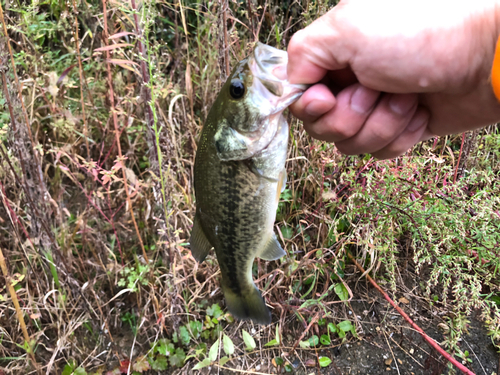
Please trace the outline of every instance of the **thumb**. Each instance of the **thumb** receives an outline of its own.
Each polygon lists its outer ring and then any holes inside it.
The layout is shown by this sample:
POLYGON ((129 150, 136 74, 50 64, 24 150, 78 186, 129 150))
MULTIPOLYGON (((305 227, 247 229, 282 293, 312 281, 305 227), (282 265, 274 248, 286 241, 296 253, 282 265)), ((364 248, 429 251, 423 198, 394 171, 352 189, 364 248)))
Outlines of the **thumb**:
POLYGON ((288 65, 287 70, 288 78, 291 83, 310 84, 318 82, 326 75, 327 71, 338 70, 347 67, 349 62, 354 54, 353 46, 345 44, 349 39, 347 36, 347 28, 343 26, 347 23, 342 21, 342 1, 340 4, 305 28, 294 34, 289 43, 288 48, 288 65))

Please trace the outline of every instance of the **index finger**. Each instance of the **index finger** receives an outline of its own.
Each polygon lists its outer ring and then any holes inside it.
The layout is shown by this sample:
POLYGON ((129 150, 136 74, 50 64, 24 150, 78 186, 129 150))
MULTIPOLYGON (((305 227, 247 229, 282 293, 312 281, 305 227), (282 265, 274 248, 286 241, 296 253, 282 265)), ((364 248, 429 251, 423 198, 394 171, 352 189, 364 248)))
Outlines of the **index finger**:
POLYGON ((305 28, 294 34, 288 46, 288 66, 287 71, 289 82, 294 83, 309 84, 318 82, 325 76, 328 71, 337 70, 347 67, 352 54, 352 48, 348 48, 343 41, 346 39, 341 37, 341 28, 334 26, 342 23, 336 16, 336 12, 339 5, 321 17, 305 28))

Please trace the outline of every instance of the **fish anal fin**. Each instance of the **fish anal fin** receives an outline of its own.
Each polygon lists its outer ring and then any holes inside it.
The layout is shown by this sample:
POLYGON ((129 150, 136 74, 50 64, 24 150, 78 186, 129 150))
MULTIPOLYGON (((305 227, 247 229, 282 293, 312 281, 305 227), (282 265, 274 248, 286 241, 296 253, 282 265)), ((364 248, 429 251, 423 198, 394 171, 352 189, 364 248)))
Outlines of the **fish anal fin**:
POLYGON ((259 258, 260 258, 267 261, 276 260, 280 258, 285 255, 286 255, 286 253, 281 246, 278 241, 276 237, 273 232, 273 234, 263 250, 259 256, 259 258))
POLYGON ((198 214, 196 214, 194 220, 193 226, 190 239, 190 244, 191 252, 194 258, 199 262, 202 263, 208 254, 212 247, 203 230, 200 222, 198 214))

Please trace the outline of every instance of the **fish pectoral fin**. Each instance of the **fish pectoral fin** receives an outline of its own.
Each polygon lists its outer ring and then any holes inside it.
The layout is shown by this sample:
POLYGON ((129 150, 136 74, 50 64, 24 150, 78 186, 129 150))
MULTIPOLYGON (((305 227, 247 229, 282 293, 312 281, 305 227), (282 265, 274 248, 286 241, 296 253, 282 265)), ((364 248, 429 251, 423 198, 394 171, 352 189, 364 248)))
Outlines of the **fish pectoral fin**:
POLYGON ((194 258, 199 262, 203 262, 206 257, 213 246, 211 245, 204 232, 201 226, 198 214, 196 214, 194 220, 193 226, 190 239, 190 244, 191 252, 194 258))
POLYGON ((253 159, 248 159, 244 161, 244 162, 251 171, 256 175, 267 180, 272 183, 276 183, 277 181, 279 184, 279 179, 275 178, 271 176, 267 176, 261 168, 259 168, 253 159))
POLYGON ((237 160, 243 160, 252 156, 252 153, 248 150, 246 138, 238 132, 227 125, 223 124, 219 128, 214 137, 215 146, 219 159, 224 161, 237 160))
POLYGON ((262 252, 259 256, 261 259, 269 261, 278 259, 285 255, 286 255, 286 253, 281 246, 278 241, 276 237, 273 232, 273 234, 271 238, 266 245, 266 246, 262 252))

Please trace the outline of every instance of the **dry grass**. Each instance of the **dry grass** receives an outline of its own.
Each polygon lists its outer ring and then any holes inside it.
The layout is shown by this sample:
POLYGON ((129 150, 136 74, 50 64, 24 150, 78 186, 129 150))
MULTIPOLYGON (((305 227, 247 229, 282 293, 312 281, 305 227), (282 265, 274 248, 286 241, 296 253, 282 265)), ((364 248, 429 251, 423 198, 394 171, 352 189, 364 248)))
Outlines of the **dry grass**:
MULTIPOLYGON (((319 356, 345 343, 336 332, 320 351, 303 343, 314 335, 326 335, 328 323, 352 322, 361 338, 365 333, 352 305, 360 294, 360 276, 346 258, 349 250, 395 295, 404 294, 433 313, 440 312, 449 329, 444 341, 451 352, 465 356, 457 340, 467 330, 466 317, 479 310, 493 340, 500 339, 498 255, 499 169, 498 136, 495 126, 469 137, 459 163, 460 138, 451 137, 420 145, 400 159, 378 163, 368 156, 344 157, 331 145, 312 140, 290 116, 292 134, 288 165, 288 184, 278 211, 276 230, 289 255, 276 262, 256 261, 255 277, 273 312, 273 324, 267 328, 233 320, 228 314, 219 315, 214 304, 224 307, 215 256, 198 265, 190 255, 188 242, 194 209, 192 173, 197 136, 230 65, 245 56, 256 40, 284 48, 294 32, 328 9, 328 3, 316 2, 282 4, 278 2, 210 3, 161 2, 155 3, 114 2, 69 3, 54 1, 35 5, 7 4, 0 41, 3 90, 0 98, 6 112, 0 114, 0 249, 6 259, 0 290, 0 372, 61 374, 108 373, 160 371, 163 361, 170 361, 167 372, 186 373, 207 356, 217 339, 227 335, 236 348, 225 364, 222 343, 210 368, 212 372, 271 373, 292 368, 292 356, 296 355, 297 366, 319 367, 319 356), (258 345, 251 351, 246 351, 241 329, 250 332, 258 345), (404 280, 419 273, 423 276, 417 289, 408 290, 404 280), (457 267, 458 275, 446 274, 447 267, 457 267), (16 295, 24 318, 16 314, 16 295), (198 334, 191 322, 203 322, 198 334), (265 347, 273 339, 278 345, 265 347)), ((345 340, 356 340, 349 331, 345 340)))

